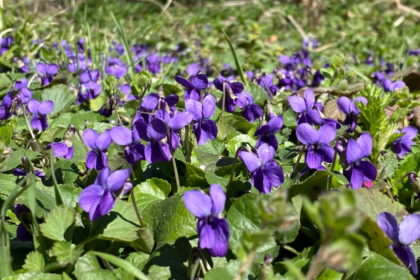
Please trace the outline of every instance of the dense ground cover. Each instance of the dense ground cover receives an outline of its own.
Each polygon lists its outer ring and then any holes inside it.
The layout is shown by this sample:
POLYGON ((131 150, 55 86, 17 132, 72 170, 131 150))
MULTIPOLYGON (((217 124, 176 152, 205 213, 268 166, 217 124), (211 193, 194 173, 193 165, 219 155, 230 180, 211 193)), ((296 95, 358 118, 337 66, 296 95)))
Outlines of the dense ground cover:
POLYGON ((245 1, 189 3, 112 1, 92 1, 75 3, 66 10, 58 4, 33 6, 29 3, 6 3, 1 31, 0 82, 0 198, 1 212, 0 277, 7 279, 403 279, 418 278, 417 260, 420 255, 420 203, 418 199, 420 162, 418 131, 420 120, 419 27, 415 1, 397 2, 336 1, 303 3, 262 1, 250 4, 245 1))

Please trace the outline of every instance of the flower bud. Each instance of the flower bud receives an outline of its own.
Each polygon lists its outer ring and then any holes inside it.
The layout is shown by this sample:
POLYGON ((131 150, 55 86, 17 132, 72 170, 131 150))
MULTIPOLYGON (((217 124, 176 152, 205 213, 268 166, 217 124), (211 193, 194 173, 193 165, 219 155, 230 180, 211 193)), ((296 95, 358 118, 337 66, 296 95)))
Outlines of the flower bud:
POLYGON ((340 138, 336 143, 335 148, 338 153, 342 153, 345 149, 343 141, 340 138))
POLYGON ((162 85, 160 86, 159 87, 158 93, 159 97, 164 98, 165 98, 164 90, 162 85))
POLYGON ((414 173, 410 173, 408 177, 408 180, 412 188, 415 193, 419 193, 420 191, 420 181, 419 177, 415 174, 414 173))
POLYGON ((105 81, 105 85, 107 89, 114 89, 116 88, 118 84, 118 79, 113 75, 111 74, 107 76, 105 81))
POLYGON ((270 255, 268 254, 267 253, 264 257, 264 264, 270 264, 272 261, 272 259, 270 255))
POLYGON ((269 119, 271 119, 275 117, 276 115, 274 111, 273 110, 272 105, 268 102, 266 102, 266 109, 269 119))

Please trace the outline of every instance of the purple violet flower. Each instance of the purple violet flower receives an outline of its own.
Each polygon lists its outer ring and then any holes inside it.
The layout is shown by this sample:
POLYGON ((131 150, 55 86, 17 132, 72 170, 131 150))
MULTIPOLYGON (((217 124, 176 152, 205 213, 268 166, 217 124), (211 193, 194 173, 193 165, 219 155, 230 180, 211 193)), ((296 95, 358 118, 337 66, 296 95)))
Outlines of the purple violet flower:
POLYGON ((155 114, 155 118, 148 123, 147 124, 143 118, 139 118, 133 125, 137 131, 141 139, 149 142, 145 148, 145 154, 146 160, 150 163, 154 163, 157 161, 169 161, 171 157, 170 149, 168 141, 168 135, 167 126, 169 127, 171 135, 171 144, 174 151, 177 149, 180 140, 178 135, 174 132, 187 125, 192 121, 193 116, 188 112, 181 112, 176 114, 171 118, 166 110, 160 109, 155 114))
POLYGON ((221 218, 220 215, 225 207, 226 196, 221 186, 213 183, 210 187, 210 196, 199 190, 186 191, 183 197, 186 208, 196 217, 198 218, 197 229, 199 237, 199 245, 201 249, 207 248, 209 253, 213 257, 222 257, 227 254, 229 246, 229 240, 230 232, 229 225, 225 218, 221 218))
POLYGON ((30 210, 26 205, 22 204, 15 204, 14 207, 14 213, 21 223, 18 225, 16 234, 17 234, 18 239, 23 242, 29 242, 33 240, 33 237, 31 233, 25 226, 26 225, 29 229, 30 223, 29 215, 32 214, 30 210))
POLYGON ((96 98, 100 93, 101 91, 101 87, 98 81, 100 77, 100 71, 98 70, 85 70, 80 76, 79 92, 76 101, 78 105, 80 105, 87 101, 87 100, 96 98))
POLYGON ((378 215, 378 225, 386 234, 392 241, 393 243, 390 247, 398 257, 404 264, 407 267, 411 266, 414 275, 417 275, 418 269, 416 259, 410 247, 410 245, 420 238, 420 215, 416 214, 410 214, 402 220, 399 226, 394 215, 387 212, 383 212, 378 215))
POLYGON ((42 79, 42 86, 48 85, 53 79, 53 76, 57 74, 59 69, 59 66, 55 64, 45 64, 40 62, 36 64, 36 68, 37 72, 41 75, 42 79))
POLYGON ((385 79, 384 81, 383 79, 382 85, 384 89, 385 92, 389 92, 399 89, 407 85, 402 81, 397 81, 393 82, 389 79, 385 79))
POLYGON ((270 119, 268 123, 266 125, 262 125, 258 127, 254 134, 254 136, 258 136, 256 147, 257 148, 264 144, 267 144, 274 148, 274 150, 277 150, 278 146, 278 141, 275 135, 281 128, 283 125, 283 120, 282 116, 274 116, 274 117, 270 119))
POLYGON ((90 220, 93 221, 101 216, 108 214, 114 206, 116 198, 130 175, 131 169, 129 168, 122 170, 118 170, 111 173, 110 167, 105 167, 98 175, 94 183, 83 190, 79 197, 79 202, 80 206, 84 211, 89 213, 90 220))
POLYGON ((261 87, 262 87, 267 94, 268 98, 271 98, 276 95, 276 92, 280 90, 279 89, 276 85, 273 85, 274 79, 274 75, 272 74, 267 74, 269 75, 263 74, 262 76, 256 79, 256 80, 260 86, 261 87))
POLYGON ((126 159, 129 164, 133 165, 137 164, 139 160, 145 160, 144 147, 139 141, 140 139, 137 129, 137 126, 133 126, 133 131, 127 128, 121 126, 117 126, 112 128, 109 132, 112 139, 116 143, 121 146, 126 146, 124 152, 126 159))
POLYGON ((372 149, 372 139, 371 135, 367 131, 361 135, 357 141, 352 138, 348 140, 346 150, 346 159, 348 166, 343 172, 346 177, 350 183, 350 187, 354 189, 358 189, 362 186, 364 182, 371 182, 375 180, 377 175, 377 171, 375 167, 371 162, 367 161, 362 161, 362 159, 369 157, 372 149))
MULTIPOLYGON (((111 96, 107 98, 104 105, 98 110, 99 114, 105 117, 109 117, 111 116, 114 109, 114 97, 112 96, 111 96)), ((117 101, 119 100, 118 96, 116 97, 117 101)), ((115 106, 118 106, 118 101, 117 103, 115 106)))
POLYGON ((19 92, 19 96, 22 103, 25 104, 31 99, 33 94, 31 90, 28 89, 28 82, 26 78, 23 79, 15 82, 14 88, 19 92))
POLYGON ((86 159, 86 167, 90 169, 102 170, 103 168, 107 166, 107 156, 105 153, 110 145, 112 141, 109 131, 105 131, 100 135, 92 129, 86 129, 83 134, 83 139, 87 147, 93 150, 88 152, 86 159))
POLYGON ((246 166, 251 173, 251 182, 259 192, 267 194, 271 192, 272 187, 279 187, 284 181, 284 177, 282 168, 278 165, 276 161, 274 160, 275 152, 274 148, 264 142, 257 150, 257 153, 245 151, 240 151, 239 156, 246 166))
MULTIPOLYGON (((309 45, 310 39, 308 38, 304 38, 302 41, 302 47, 303 49, 307 49, 309 45)), ((312 48, 316 48, 318 44, 318 41, 314 38, 312 38, 311 42, 312 48)))
MULTIPOLYGON (((12 174, 15 176, 19 177, 20 176, 25 177, 27 174, 27 160, 24 156, 21 160, 22 161, 22 165, 23 169, 16 168, 12 170, 12 174)), ((45 180, 45 176, 42 171, 36 169, 35 172, 35 176, 36 176, 42 180, 45 180)))
MULTIPOLYGON (((398 154, 398 158, 402 159, 404 155, 411 152, 411 146, 415 144, 413 140, 416 136, 418 132, 417 128, 413 126, 407 126, 400 132, 405 134, 393 142, 392 151, 397 154, 398 154)), ((397 129, 396 133, 400 133, 397 129)))
POLYGON ((167 105, 170 108, 174 108, 178 102, 180 100, 179 99, 178 95, 173 94, 166 97, 165 98, 161 97, 156 93, 149 93, 151 94, 145 96, 142 100, 141 108, 146 110, 147 112, 151 112, 158 109, 166 109, 167 105))
POLYGON ((4 55, 4 53, 10 49, 10 47, 14 42, 14 41, 13 37, 9 36, 2 38, 0 43, 1 45, 1 49, 0 54, 3 55, 4 55))
POLYGON ((223 94, 219 101, 219 107, 223 109, 223 99, 227 99, 225 101, 225 111, 231 113, 235 111, 236 110, 235 103, 235 102, 237 98, 237 94, 242 93, 244 89, 244 85, 240 82, 230 82, 222 78, 217 78, 215 79, 214 79, 213 83, 216 88, 217 89, 223 93, 223 94))
POLYGON ((108 61, 108 66, 105 67, 105 73, 108 75, 113 75, 118 79, 122 78, 125 74, 126 74, 127 70, 122 61, 118 58, 109 58, 108 61))
POLYGON ((318 131, 313 127, 307 123, 303 123, 298 126, 296 130, 296 133, 298 140, 308 147, 305 157, 305 161, 310 169, 317 169, 321 166, 323 162, 331 163, 333 159, 334 153, 334 149, 328 144, 333 141, 336 135, 336 127, 328 124, 321 126, 318 131))
POLYGON ((256 119, 261 119, 264 113, 260 106, 257 104, 255 104, 253 99, 251 95, 248 91, 245 91, 242 93, 237 94, 237 98, 235 102, 235 103, 238 107, 242 109, 242 116, 251 123, 256 119))
POLYGON ((33 99, 29 101, 27 105, 28 109, 33 115, 31 120, 31 124, 32 128, 44 131, 49 127, 46 116, 52 111, 54 107, 54 103, 51 101, 46 101, 42 102, 42 103, 35 99, 33 99))
POLYGON ((217 137, 218 129, 216 123, 209 118, 214 114, 216 101, 213 95, 207 95, 203 100, 203 104, 195 100, 190 99, 185 103, 185 107, 188 112, 192 115, 192 119, 196 122, 193 127, 193 131, 196 137, 198 145, 204 145, 208 139, 213 140, 217 137))
POLYGON ((6 120, 10 118, 13 114, 12 105, 13 104, 12 93, 7 93, 3 98, 3 99, 0 104, 0 120, 6 120))
POLYGON ((190 76, 197 75, 199 72, 199 68, 198 64, 194 63, 193 63, 189 65, 186 69, 187 74, 190 76))
POLYGON ((184 100, 185 102, 191 99, 198 101, 200 101, 201 97, 201 91, 202 91, 208 88, 209 83, 207 77, 203 74, 199 74, 195 75, 192 75, 189 79, 189 81, 186 79, 180 76, 176 76, 175 78, 176 82, 180 84, 187 89, 185 91, 184 94, 184 100))
POLYGON ((366 105, 368 101, 365 97, 358 97, 353 100, 355 101, 353 101, 348 98, 344 96, 341 97, 337 99, 337 104, 339 111, 347 115, 343 123, 343 125, 350 125, 350 128, 346 131, 350 133, 352 132, 356 129, 357 123, 357 117, 360 113, 360 111, 357 106, 355 102, 360 102, 366 105))
POLYGON ((48 144, 46 148, 49 149, 53 148, 53 155, 56 157, 63 157, 68 160, 70 160, 73 156, 74 150, 73 141, 75 132, 75 128, 71 126, 66 132, 63 137, 63 141, 56 143, 56 142, 48 144))
POLYGON ((74 149, 73 143, 68 141, 63 141, 61 142, 48 144, 46 148, 49 149, 53 148, 53 155, 56 157, 63 157, 68 160, 69 160, 73 157, 74 149))
POLYGON ((314 109, 315 99, 314 93, 312 89, 307 89, 304 93, 304 98, 296 95, 291 96, 287 99, 293 111, 300 114, 297 119, 297 124, 306 123, 316 125, 321 125, 323 122, 322 118, 318 110, 314 109))

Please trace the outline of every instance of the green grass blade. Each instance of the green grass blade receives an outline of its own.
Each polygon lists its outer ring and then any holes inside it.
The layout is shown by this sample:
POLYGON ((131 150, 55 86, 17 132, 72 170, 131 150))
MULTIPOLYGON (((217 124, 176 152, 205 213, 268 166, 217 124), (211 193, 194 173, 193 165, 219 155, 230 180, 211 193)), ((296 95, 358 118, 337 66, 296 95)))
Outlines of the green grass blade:
POLYGON ((371 79, 364 74, 361 70, 357 68, 357 66, 350 64, 347 66, 352 70, 361 78, 365 81, 369 83, 371 82, 371 79))
POLYGON ((19 195, 23 193, 27 188, 21 188, 21 186, 26 180, 21 180, 18 185, 14 188, 2 205, 1 210, 0 239, 1 244, 0 245, 0 279, 2 279, 12 275, 12 272, 10 250, 9 234, 6 228, 6 212, 9 207, 19 195))
POLYGON ((235 50, 228 37, 224 30, 222 28, 222 31, 226 40, 228 43, 233 56, 235 61, 236 66, 242 81, 247 88, 249 86, 242 68, 237 57, 235 50))
POLYGON ((304 275, 303 275, 301 271, 293 262, 289 261, 285 261, 284 263, 283 261, 284 266, 286 267, 288 271, 295 279, 300 280, 304 280, 306 279, 304 275))
POLYGON ((163 83, 165 78, 169 72, 172 66, 173 62, 173 59, 168 66, 166 71, 165 72, 161 77, 157 83, 157 85, 159 85, 163 83))
POLYGON ((54 164, 53 150, 51 147, 50 154, 50 163, 51 171, 53 182, 55 196, 56 204, 57 206, 62 205, 64 204, 57 182, 55 175, 54 164))
POLYGON ((133 63, 132 65, 133 60, 130 49, 128 43, 126 35, 122 26, 119 21, 115 18, 114 14, 111 11, 111 16, 117 28, 121 40, 123 44, 126 56, 128 61, 127 61, 130 66, 129 69, 131 76, 131 78, 133 78, 135 73, 134 67, 133 63))
POLYGON ((110 254, 99 252, 92 251, 93 254, 115 265, 120 267, 137 278, 141 280, 149 280, 149 278, 137 268, 130 263, 120 258, 110 254))

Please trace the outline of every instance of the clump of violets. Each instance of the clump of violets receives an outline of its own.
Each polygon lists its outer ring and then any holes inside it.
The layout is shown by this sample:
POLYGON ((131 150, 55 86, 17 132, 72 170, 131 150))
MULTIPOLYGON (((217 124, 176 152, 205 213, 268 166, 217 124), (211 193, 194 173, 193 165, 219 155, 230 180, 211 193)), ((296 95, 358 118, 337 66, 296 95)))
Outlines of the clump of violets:
POLYGON ((361 134, 357 141, 352 138, 348 140, 346 149, 345 150, 346 160, 346 164, 345 169, 343 173, 349 181, 350 187, 354 189, 358 189, 362 186, 364 182, 372 182, 376 179, 377 171, 375 167, 371 162, 362 160, 370 156, 373 144, 371 135, 367 131, 366 133, 361 134))
POLYGON ((343 123, 344 125, 348 125, 351 127, 346 131, 350 133, 352 132, 356 129, 357 123, 357 118, 360 113, 360 111, 357 106, 355 102, 360 102, 364 105, 366 105, 368 101, 365 97, 358 97, 353 100, 353 101, 348 98, 344 96, 339 98, 338 97, 337 102, 338 110, 346 115, 346 117, 343 123))
POLYGON ((83 134, 83 139, 87 147, 88 147, 92 150, 87 153, 86 162, 86 167, 90 169, 102 170, 103 168, 107 166, 108 159, 106 153, 107 149, 110 145, 112 141, 109 131, 104 131, 101 135, 92 129, 86 129, 83 134))
POLYGON ((47 121, 47 115, 52 111, 54 107, 54 103, 51 101, 47 101, 41 102, 35 99, 33 99, 29 101, 27 105, 28 109, 33 115, 31 119, 31 124, 32 128, 44 131, 49 127, 49 125, 47 121))
POLYGON ((193 127, 193 131, 196 137, 198 145, 202 145, 206 143, 208 139, 213 140, 217 137, 218 129, 216 123, 209 118, 213 116, 215 111, 215 107, 216 101, 213 95, 208 95, 203 99, 203 103, 190 99, 185 103, 185 107, 188 112, 192 115, 192 119, 196 122, 193 127))
POLYGON ((53 148, 53 155, 56 157, 63 157, 68 160, 70 160, 73 156, 74 150, 73 141, 75 132, 75 128, 74 127, 70 127, 66 132, 63 137, 63 141, 60 142, 56 142, 48 144, 46 148, 49 149, 53 148))
POLYGON ((402 159, 404 155, 411 152, 411 146, 415 144, 413 140, 416 136, 418 132, 417 128, 413 126, 408 126, 404 128, 403 128, 401 132, 397 130, 396 133, 404 133, 404 135, 394 141, 392 147, 392 151, 399 156, 397 157, 401 159, 402 159))
POLYGON ((410 264, 414 275, 417 275, 418 271, 417 263, 416 258, 410 247, 410 245, 420 238, 420 214, 411 214, 404 218, 399 226, 397 220, 393 214, 387 212, 383 212, 378 215, 378 225, 392 241, 393 243, 390 247, 401 261, 403 262, 406 267, 410 267, 410 264))
POLYGON ((129 191, 124 188, 125 184, 130 175, 131 169, 129 168, 112 172, 109 167, 105 167, 98 175, 94 183, 83 190, 79 197, 79 203, 84 212, 88 212, 90 220, 93 221, 100 217, 109 213, 115 205, 116 198, 120 197, 120 194, 129 191))
POLYGON ((320 125, 324 122, 320 114, 315 105, 315 97, 314 93, 312 89, 307 89, 304 93, 304 98, 296 95, 291 96, 287 99, 293 111, 299 114, 297 118, 297 124, 307 123, 314 125, 320 125))
POLYGON ((186 102, 190 99, 197 100, 195 101, 200 101, 201 97, 202 91, 208 88, 209 83, 207 77, 203 74, 199 74, 195 75, 192 75, 188 80, 180 76, 176 76, 175 78, 176 82, 183 86, 185 88, 184 97, 184 101, 186 102))
POLYGON ((180 141, 178 134, 176 132, 191 122, 193 117, 189 112, 179 112, 171 116, 165 109, 160 109, 155 112, 154 118, 147 123, 144 118, 140 117, 134 122, 133 127, 135 126, 140 138, 145 141, 149 142, 145 148, 145 154, 146 160, 150 163, 154 163, 158 161, 169 161, 171 158, 170 144, 174 152, 177 149, 180 141))
POLYGON ((105 68, 105 73, 108 75, 113 75, 118 79, 122 78, 125 74, 126 74, 127 70, 122 61, 118 58, 109 58, 108 60, 108 64, 105 68))
POLYGON ((179 100, 179 99, 178 95, 173 94, 166 97, 163 97, 156 93, 150 93, 149 95, 145 96, 142 100, 141 109, 146 111, 147 112, 151 112, 155 110, 162 109, 168 109, 172 111, 173 111, 175 107, 179 100))
MULTIPOLYGON (((15 176, 20 177, 21 175, 23 179, 27 174, 28 162, 25 156, 21 159, 22 163, 22 169, 16 168, 12 170, 12 174, 15 176)), ((41 170, 35 169, 34 173, 36 174, 34 175, 42 180, 45 180, 45 176, 41 170)))
POLYGON ((54 64, 45 64, 40 62, 36 64, 36 69, 39 74, 40 74, 41 78, 41 83, 43 86, 47 85, 52 82, 54 76, 58 73, 59 67, 58 65, 54 64))
POLYGON ((267 144, 274 148, 274 150, 277 150, 278 146, 278 141, 275 135, 282 128, 283 124, 283 120, 282 116, 273 116, 268 122, 268 123, 257 128, 257 129, 254 134, 254 136, 258 136, 257 142, 256 144, 256 148, 260 147, 263 144, 267 144))
POLYGON ((213 183, 210 187, 210 196, 199 190, 186 191, 183 197, 186 208, 198 219, 197 230, 199 237, 199 245, 201 249, 207 249, 209 254, 213 257, 222 257, 226 255, 229 247, 229 241, 230 231, 228 222, 221 215, 225 205, 226 196, 221 186, 213 183))
POLYGON ((331 163, 333 159, 334 153, 334 149, 328 144, 333 141, 336 135, 336 128, 332 125, 327 124, 320 127, 318 131, 313 127, 307 123, 303 123, 298 126, 296 130, 296 133, 298 140, 308 147, 306 152, 305 159, 306 163, 310 169, 318 169, 322 167, 322 162, 331 163))
POLYGON ((223 104, 224 102, 225 111, 231 113, 235 111, 236 109, 236 103, 237 95, 243 92, 244 88, 244 85, 240 82, 229 82, 229 81, 222 78, 217 78, 215 79, 214 79, 213 83, 216 88, 217 89, 223 93, 223 94, 219 101, 219 107, 223 109, 223 104))
POLYGON ((126 160, 129 164, 133 165, 137 164, 139 160, 145 159, 144 150, 144 146, 139 142, 140 138, 137 128, 139 126, 133 126, 133 131, 127 128, 121 126, 117 126, 112 128, 109 132, 111 137, 114 142, 121 146, 125 146, 124 152, 126 160))
POLYGON ((238 155, 244 163, 251 174, 251 182, 259 192, 267 194, 271 192, 272 187, 279 187, 284 181, 284 177, 282 168, 278 165, 276 161, 274 160, 275 152, 274 148, 264 142, 256 151, 240 151, 238 155))
POLYGON ((98 80, 99 80, 100 76, 100 71, 98 70, 85 70, 80 76, 79 92, 76 101, 78 105, 80 105, 87 101, 87 100, 96 98, 100 93, 101 91, 101 87, 98 80))

